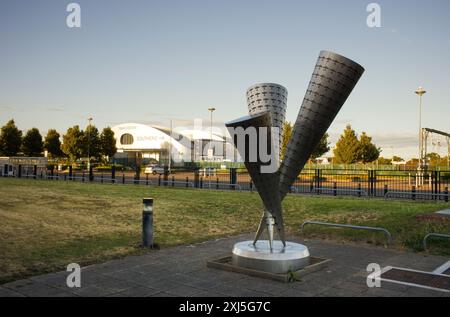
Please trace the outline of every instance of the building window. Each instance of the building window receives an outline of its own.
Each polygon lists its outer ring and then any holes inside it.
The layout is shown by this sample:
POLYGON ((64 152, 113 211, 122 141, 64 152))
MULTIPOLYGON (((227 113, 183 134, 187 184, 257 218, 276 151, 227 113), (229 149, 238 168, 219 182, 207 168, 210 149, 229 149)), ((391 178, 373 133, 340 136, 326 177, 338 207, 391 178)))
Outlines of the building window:
POLYGON ((133 144, 134 140, 132 135, 130 134, 123 134, 120 139, 120 143, 123 145, 129 145, 133 144))

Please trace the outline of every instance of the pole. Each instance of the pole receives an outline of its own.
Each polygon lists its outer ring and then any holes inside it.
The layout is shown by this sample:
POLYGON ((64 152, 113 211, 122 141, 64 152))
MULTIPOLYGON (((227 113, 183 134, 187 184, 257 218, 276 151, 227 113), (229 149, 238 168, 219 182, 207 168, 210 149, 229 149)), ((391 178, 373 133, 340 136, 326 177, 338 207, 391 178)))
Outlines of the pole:
POLYGON ((88 123, 89 121, 88 128, 88 154, 87 152, 88 156, 88 170, 90 170, 90 136, 91 124, 92 118, 90 118, 92 117, 88 118, 88 123))
POLYGON ((423 170, 425 166, 424 161, 425 159, 423 155, 423 143, 422 122, 422 97, 426 92, 420 85, 417 90, 415 92, 419 97, 419 152, 418 173, 419 181, 418 185, 421 186, 423 181, 422 176, 423 170))
POLYGON ((147 248, 152 248, 153 246, 153 198, 144 198, 143 201, 144 206, 142 214, 142 247, 147 248))

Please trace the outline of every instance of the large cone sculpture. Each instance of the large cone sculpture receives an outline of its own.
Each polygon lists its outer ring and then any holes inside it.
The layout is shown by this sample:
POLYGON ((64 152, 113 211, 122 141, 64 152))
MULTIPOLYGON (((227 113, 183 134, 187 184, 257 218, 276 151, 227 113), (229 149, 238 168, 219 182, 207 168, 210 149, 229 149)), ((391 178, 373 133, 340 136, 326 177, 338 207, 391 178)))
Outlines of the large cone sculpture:
POLYGON ((281 241, 286 246, 284 231, 281 203, 319 142, 329 127, 364 72, 364 68, 355 62, 343 56, 327 51, 322 51, 319 56, 290 138, 284 158, 279 169, 267 172, 263 169, 268 163, 259 156, 261 145, 266 149, 270 149, 272 164, 279 164, 279 151, 287 101, 287 90, 282 86, 270 83, 253 85, 247 90, 247 97, 249 112, 249 116, 230 122, 226 124, 257 190, 263 202, 265 209, 255 237, 254 244, 258 241, 263 231, 268 230, 270 249, 273 243, 273 228, 276 227, 281 241), (238 142, 243 130, 255 127, 257 136, 257 141, 247 138, 244 146, 238 142), (268 131, 266 140, 260 140, 260 128, 264 128, 268 131), (248 153, 255 153, 259 154, 252 157, 248 153))

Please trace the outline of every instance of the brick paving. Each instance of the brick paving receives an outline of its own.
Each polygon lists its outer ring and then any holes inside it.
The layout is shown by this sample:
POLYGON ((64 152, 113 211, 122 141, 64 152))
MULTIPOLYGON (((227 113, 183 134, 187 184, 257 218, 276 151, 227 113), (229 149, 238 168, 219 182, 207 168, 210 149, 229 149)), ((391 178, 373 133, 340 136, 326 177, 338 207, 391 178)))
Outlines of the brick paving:
POLYGON ((67 288, 66 277, 70 273, 63 271, 11 282, 0 286, 0 297, 15 296, 35 296, 39 297, 54 296, 142 296, 146 297, 159 296, 174 296, 193 297, 200 296, 239 297, 264 297, 277 296, 288 297, 311 296, 385 296, 393 297, 418 296, 449 297, 449 293, 390 283, 382 281, 381 288, 368 288, 366 282, 367 273, 366 268, 368 264, 374 262, 384 266, 394 266, 426 271, 432 271, 450 259, 442 256, 433 256, 365 245, 347 244, 315 240, 300 240, 293 237, 290 241, 303 243, 308 246, 312 255, 332 259, 328 266, 321 270, 302 277, 300 281, 289 283, 284 283, 208 268, 205 262, 219 257, 229 255, 235 242, 250 239, 250 235, 241 235, 228 238, 213 240, 197 244, 164 249, 140 256, 133 256, 81 268, 81 288, 67 288))

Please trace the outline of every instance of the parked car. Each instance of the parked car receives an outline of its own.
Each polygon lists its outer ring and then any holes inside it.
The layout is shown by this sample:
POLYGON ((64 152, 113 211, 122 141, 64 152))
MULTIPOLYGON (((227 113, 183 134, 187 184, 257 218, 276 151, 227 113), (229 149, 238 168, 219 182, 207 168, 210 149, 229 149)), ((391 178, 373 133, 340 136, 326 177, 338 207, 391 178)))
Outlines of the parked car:
MULTIPOLYGON (((147 174, 154 174, 152 175, 160 174, 164 174, 165 170, 165 167, 160 165, 150 165, 146 167, 144 173, 147 174)), ((168 169, 168 173, 170 174, 170 169, 168 169)))

